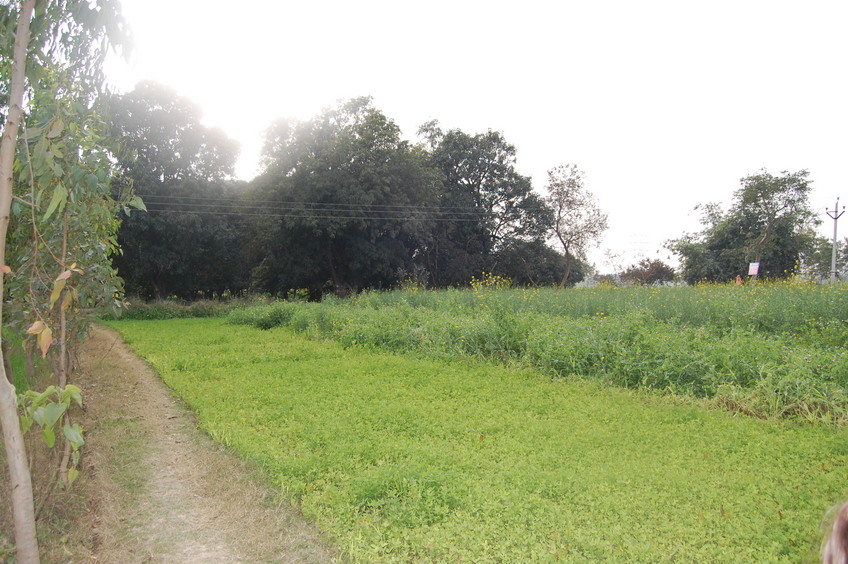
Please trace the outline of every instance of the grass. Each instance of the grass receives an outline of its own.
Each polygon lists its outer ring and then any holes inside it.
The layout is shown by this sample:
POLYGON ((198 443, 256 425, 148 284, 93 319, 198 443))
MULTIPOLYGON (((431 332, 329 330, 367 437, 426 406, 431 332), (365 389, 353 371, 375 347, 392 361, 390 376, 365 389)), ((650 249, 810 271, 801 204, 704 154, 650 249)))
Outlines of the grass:
POLYGON ((380 351, 307 340, 286 329, 265 330, 224 324, 221 320, 176 320, 159 322, 118 322, 113 324, 196 412, 209 435, 261 465, 288 498, 337 539, 344 556, 355 562, 539 562, 596 560, 658 562, 678 560, 721 562, 756 561, 784 562, 813 561, 819 540, 822 515, 847 495, 848 443, 842 427, 798 425, 739 416, 605 385, 598 381, 554 381, 536 371, 470 360, 462 362, 388 354, 380 351))
MULTIPOLYGON (((159 320, 168 319, 222 317, 228 314, 232 310, 246 305, 264 303, 265 299, 261 297, 252 300, 245 298, 211 299, 204 299, 192 301, 184 301, 177 299, 146 300, 136 297, 126 299, 126 308, 121 310, 119 318, 129 320, 159 320)), ((107 312, 103 318, 113 321, 117 317, 111 312, 107 312)))
POLYGON ((765 418, 788 418, 806 422, 843 423, 848 416, 848 285, 826 286, 793 283, 779 283, 740 288, 733 286, 705 286, 670 288, 620 288, 518 290, 479 287, 474 290, 370 292, 349 301, 330 300, 317 304, 279 302, 235 310, 228 315, 231 323, 267 328, 283 325, 313 338, 334 339, 347 346, 358 346, 453 360, 471 357, 534 368, 554 378, 588 378, 623 387, 709 399, 728 409, 765 418))

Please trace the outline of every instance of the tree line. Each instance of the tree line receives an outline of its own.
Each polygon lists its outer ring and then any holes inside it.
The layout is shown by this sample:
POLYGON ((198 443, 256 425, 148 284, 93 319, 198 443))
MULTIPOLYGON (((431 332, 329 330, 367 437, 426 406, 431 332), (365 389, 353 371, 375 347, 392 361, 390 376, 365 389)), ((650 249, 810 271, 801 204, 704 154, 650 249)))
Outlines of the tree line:
MULTIPOLYGON (((146 204, 148 213, 132 213, 124 219, 117 236, 122 253, 113 260, 131 293, 145 298, 214 296, 249 291, 280 295, 306 288, 314 299, 329 292, 342 296, 367 288, 390 288, 406 283, 438 287, 461 285, 485 272, 507 277, 521 285, 571 285, 583 279, 591 269, 584 254, 608 227, 607 217, 586 188, 582 171, 574 163, 550 169, 544 191, 534 191, 530 178, 516 171, 516 149, 500 132, 468 133, 457 129, 443 130, 435 120, 421 126, 416 143, 402 139, 398 126, 366 97, 344 101, 307 120, 279 119, 266 130, 259 175, 248 182, 233 180, 238 145, 221 131, 202 126, 200 108, 168 87, 145 81, 131 91, 110 100, 112 134, 122 141, 116 192, 132 186, 146 204)), ((703 229, 668 242, 667 247, 681 259, 678 273, 661 261, 645 259, 618 274, 625 283, 727 281, 748 273, 748 263, 761 263, 760 275, 780 279, 800 270, 825 275, 830 267, 829 242, 814 233, 817 221, 807 202, 811 186, 807 170, 773 175, 764 170, 742 179, 729 211, 714 204, 703 205, 703 229)))
POLYGON ((399 127, 367 98, 348 99, 308 120, 277 119, 267 130, 259 175, 248 183, 232 179, 238 146, 220 131, 203 126, 198 107, 165 86, 145 81, 129 93, 113 97, 110 107, 114 135, 122 141, 119 188, 130 182, 147 207, 147 213, 132 213, 124 219, 118 237, 122 252, 113 262, 126 281, 128 291, 146 297, 218 295, 248 290, 279 295, 294 289, 307 289, 314 298, 328 292, 343 296, 367 288, 390 288, 405 283, 442 287, 463 284, 484 272, 510 277, 516 284, 574 284, 586 275, 585 251, 606 227, 606 219, 583 184, 582 173, 573 165, 552 170, 547 198, 534 191, 530 178, 516 171, 516 149, 498 131, 470 134, 457 129, 444 131, 436 121, 422 125, 416 144, 402 139, 399 127), (553 233, 560 233, 561 252, 546 243, 553 233))

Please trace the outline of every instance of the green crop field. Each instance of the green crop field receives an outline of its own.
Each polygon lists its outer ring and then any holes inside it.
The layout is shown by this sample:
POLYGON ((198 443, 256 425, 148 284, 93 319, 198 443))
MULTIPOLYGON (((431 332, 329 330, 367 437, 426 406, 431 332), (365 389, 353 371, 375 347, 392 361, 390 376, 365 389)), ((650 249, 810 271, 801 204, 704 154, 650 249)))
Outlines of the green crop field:
POLYGON ((261 465, 283 495, 338 543, 345 558, 355 562, 526 562, 593 561, 793 562, 814 560, 826 511, 848 496, 848 448, 841 391, 844 357, 844 291, 764 286, 758 289, 736 288, 553 292, 479 288, 473 291, 373 293, 351 301, 275 304, 234 312, 228 320, 121 321, 113 324, 198 414, 202 427, 213 437, 261 465), (667 382, 648 378, 656 370, 665 371, 667 382), (683 370, 686 354, 697 367, 683 370))
POLYGON ((839 423, 848 417, 848 287, 794 283, 762 284, 748 287, 710 286, 663 288, 593 288, 560 292, 554 289, 524 290, 499 288, 500 279, 479 281, 473 290, 370 292, 351 300, 327 300, 319 304, 282 302, 235 311, 229 321, 267 328, 283 325, 312 337, 337 340, 346 346, 363 346, 450 360, 470 357, 533 368, 556 379, 590 378, 618 386, 710 400, 732 410, 764 418, 787 418, 810 422, 839 423))

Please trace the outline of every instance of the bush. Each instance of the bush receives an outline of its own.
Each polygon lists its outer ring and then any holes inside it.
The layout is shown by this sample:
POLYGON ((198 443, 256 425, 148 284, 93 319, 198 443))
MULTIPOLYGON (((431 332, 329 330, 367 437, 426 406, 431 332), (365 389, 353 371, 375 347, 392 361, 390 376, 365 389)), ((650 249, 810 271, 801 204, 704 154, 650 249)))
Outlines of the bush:
MULTIPOLYGON (((159 300, 147 302, 141 300, 133 299, 128 301, 128 305, 120 314, 121 319, 132 320, 157 320, 187 318, 204 318, 223 317, 240 304, 235 300, 224 301, 212 300, 201 300, 193 302, 183 302, 176 300, 159 300)), ((113 319, 116 317, 110 313, 108 317, 113 319)))

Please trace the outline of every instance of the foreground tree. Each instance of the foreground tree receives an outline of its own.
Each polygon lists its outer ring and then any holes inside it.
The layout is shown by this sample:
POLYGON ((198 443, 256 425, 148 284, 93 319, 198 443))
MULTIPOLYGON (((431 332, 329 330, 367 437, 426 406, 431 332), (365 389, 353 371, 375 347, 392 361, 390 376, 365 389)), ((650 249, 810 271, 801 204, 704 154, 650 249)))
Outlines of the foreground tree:
POLYGON ((808 203, 810 186, 807 170, 794 173, 783 172, 780 176, 773 176, 765 171, 743 178, 740 189, 736 191, 731 209, 726 212, 714 204, 704 206, 701 222, 705 227, 700 233, 684 234, 681 238, 668 242, 667 247, 681 257, 682 278, 689 283, 700 281, 727 281, 747 272, 750 261, 759 263, 759 275, 772 278, 784 278, 795 272, 796 268, 814 249, 815 237, 814 226, 818 223, 808 203))
POLYGON ((559 282, 559 288, 564 287, 570 276, 575 259, 585 260, 589 245, 597 242, 608 226, 608 217, 595 203, 594 195, 585 188, 583 180, 584 174, 574 163, 548 170, 547 196, 546 201, 554 212, 553 231, 563 250, 565 257, 565 270, 559 282))
MULTIPOLYGON (((23 438, 17 410, 17 398, 14 386, 7 377, 5 362, 0 364, 3 375, 0 379, 0 422, 2 426, 7 463, 9 470, 11 498, 15 528, 15 538, 18 559, 22 562, 39 562, 39 555, 35 527, 35 519, 31 480, 23 438)), ((23 103, 25 84, 25 69, 27 49, 30 38, 29 24, 34 10, 35 0, 28 0, 21 5, 19 13, 15 14, 7 7, 7 17, 17 15, 18 23, 15 36, 11 70, 11 83, 7 88, 8 100, 0 149, 0 290, 2 290, 5 275, 9 270, 6 264, 6 236, 8 229, 13 190, 13 165, 18 134, 23 118, 23 103)), ((2 320, 2 301, 0 301, 0 320, 2 320)))
MULTIPOLYGON (((102 82, 101 66, 110 40, 123 38, 124 31, 118 5, 114 1, 26 0, 20 3, 0 2, 0 55, 3 135, 0 144, 0 287, 3 297, 0 314, 4 327, 8 325, 7 311, 24 310, 19 301, 25 298, 32 306, 29 333, 35 335, 42 354, 55 349, 54 340, 58 341, 58 352, 52 352, 59 384, 24 402, 23 420, 42 419, 35 413, 53 393, 65 398, 76 393, 67 384, 69 341, 73 333, 70 317, 96 290, 79 286, 77 279, 84 272, 68 259, 72 254, 91 259, 91 266, 104 281, 113 274, 99 261, 110 253, 115 203, 108 195, 111 160, 100 145, 102 130, 93 105, 102 82), (25 241, 24 231, 29 232, 31 244, 17 245, 9 252, 8 243, 25 241), (19 143, 19 133, 25 124, 25 143, 19 143)), ((16 558, 19 563, 40 561, 35 534, 31 479, 23 443, 15 389, 7 376, 6 362, 0 362, 0 420, 3 430, 15 526, 16 558)), ((66 417, 69 400, 50 407, 50 423, 43 428, 48 445, 53 439, 53 425, 62 420, 65 439, 80 445, 79 428, 69 424, 66 417)), ((69 449, 61 464, 66 469, 69 449)))

